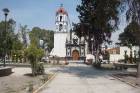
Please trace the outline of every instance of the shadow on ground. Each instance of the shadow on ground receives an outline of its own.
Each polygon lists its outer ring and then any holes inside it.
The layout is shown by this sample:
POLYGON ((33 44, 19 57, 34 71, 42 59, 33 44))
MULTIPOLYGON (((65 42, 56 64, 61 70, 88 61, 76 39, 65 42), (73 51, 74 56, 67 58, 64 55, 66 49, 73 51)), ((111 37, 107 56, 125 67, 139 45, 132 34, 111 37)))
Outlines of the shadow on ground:
POLYGON ((124 72, 120 70, 111 70, 97 69, 92 66, 87 65, 83 64, 79 64, 71 65, 72 64, 68 65, 64 67, 60 67, 59 69, 55 69, 51 70, 52 72, 65 73, 71 75, 76 75, 80 77, 81 78, 91 78, 104 77, 108 75, 117 73, 124 72))

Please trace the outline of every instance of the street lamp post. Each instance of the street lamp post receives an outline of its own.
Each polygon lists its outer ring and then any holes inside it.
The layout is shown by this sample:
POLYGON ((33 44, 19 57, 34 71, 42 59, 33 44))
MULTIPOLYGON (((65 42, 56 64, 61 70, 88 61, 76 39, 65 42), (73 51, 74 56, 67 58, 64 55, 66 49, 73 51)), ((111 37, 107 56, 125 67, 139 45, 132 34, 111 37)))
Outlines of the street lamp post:
POLYGON ((9 9, 8 8, 4 8, 3 10, 5 17, 5 41, 4 54, 4 67, 6 66, 5 62, 6 64, 6 60, 7 48, 7 18, 9 11, 9 9))

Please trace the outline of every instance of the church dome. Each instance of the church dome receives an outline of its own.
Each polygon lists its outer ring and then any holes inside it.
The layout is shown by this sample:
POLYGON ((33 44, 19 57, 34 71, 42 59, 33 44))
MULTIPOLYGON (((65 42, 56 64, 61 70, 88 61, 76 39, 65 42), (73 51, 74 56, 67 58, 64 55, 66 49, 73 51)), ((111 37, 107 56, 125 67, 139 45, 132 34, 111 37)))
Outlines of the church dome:
POLYGON ((62 7, 61 7, 56 11, 56 15, 61 14, 63 14, 68 15, 67 11, 62 7))

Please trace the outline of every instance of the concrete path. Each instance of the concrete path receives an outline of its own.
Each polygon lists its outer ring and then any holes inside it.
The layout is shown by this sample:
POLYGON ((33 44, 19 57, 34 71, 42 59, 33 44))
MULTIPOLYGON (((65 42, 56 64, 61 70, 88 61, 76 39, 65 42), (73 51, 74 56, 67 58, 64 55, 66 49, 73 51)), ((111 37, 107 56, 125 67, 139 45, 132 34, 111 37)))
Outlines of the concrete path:
POLYGON ((104 71, 95 69, 92 67, 82 64, 76 64, 72 63, 74 64, 69 64, 68 66, 55 69, 53 69, 51 70, 58 73, 54 80, 50 82, 48 86, 41 92, 39 93, 140 93, 140 89, 135 88, 120 81, 108 75, 112 73, 116 73, 118 72, 110 71, 104 71))

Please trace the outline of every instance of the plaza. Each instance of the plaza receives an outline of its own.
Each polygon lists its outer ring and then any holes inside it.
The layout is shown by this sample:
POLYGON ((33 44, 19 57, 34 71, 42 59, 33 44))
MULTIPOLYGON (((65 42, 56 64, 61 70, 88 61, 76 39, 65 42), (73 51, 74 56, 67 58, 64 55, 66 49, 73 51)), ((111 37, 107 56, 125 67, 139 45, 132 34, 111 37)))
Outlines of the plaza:
POLYGON ((107 70, 103 71, 103 70, 96 69, 91 66, 86 65, 84 64, 72 63, 66 66, 55 69, 49 70, 57 73, 56 77, 49 83, 41 93, 76 93, 139 93, 140 91, 140 87, 138 88, 133 87, 130 85, 117 79, 112 77, 111 74, 119 73, 123 71, 118 71, 112 70, 114 71, 107 70))
POLYGON ((140 0, 40 0, 42 1, 34 0, 21 0, 23 1, 15 0, 0 0, 0 69, 0 93, 140 93, 140 12, 140 0))

